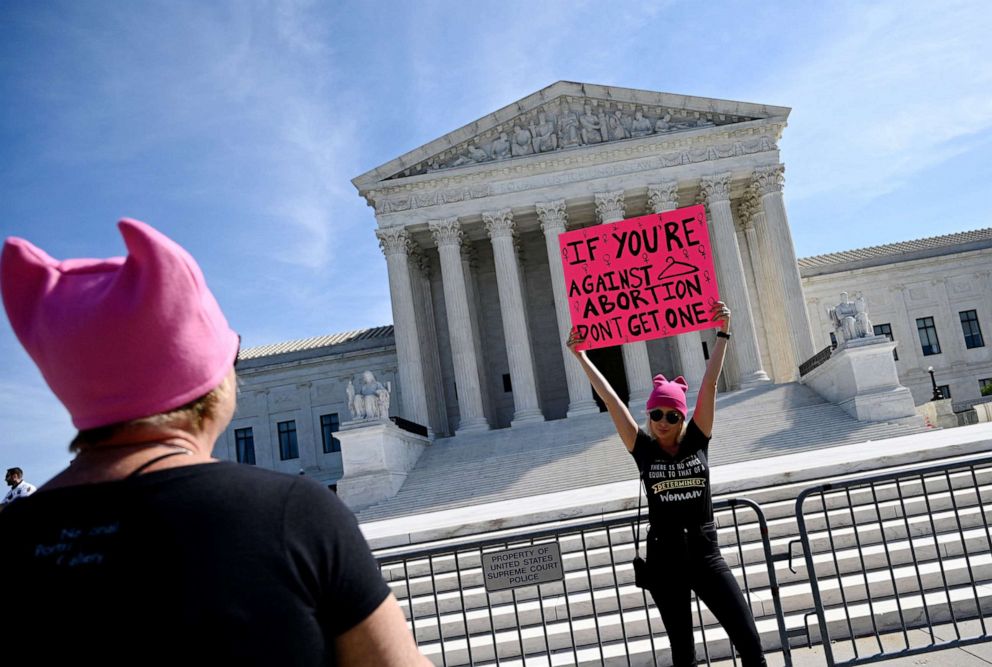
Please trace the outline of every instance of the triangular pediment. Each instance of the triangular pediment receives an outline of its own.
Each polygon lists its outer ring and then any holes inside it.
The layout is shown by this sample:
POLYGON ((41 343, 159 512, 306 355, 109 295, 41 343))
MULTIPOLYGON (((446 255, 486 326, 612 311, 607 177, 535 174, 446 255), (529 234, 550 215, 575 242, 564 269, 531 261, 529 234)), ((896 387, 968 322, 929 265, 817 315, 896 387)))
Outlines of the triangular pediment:
POLYGON ((353 183, 361 192, 384 182, 437 172, 446 174, 459 169, 623 141, 629 141, 773 118, 786 119, 790 108, 742 102, 562 81, 554 84, 392 160, 354 179, 353 183))

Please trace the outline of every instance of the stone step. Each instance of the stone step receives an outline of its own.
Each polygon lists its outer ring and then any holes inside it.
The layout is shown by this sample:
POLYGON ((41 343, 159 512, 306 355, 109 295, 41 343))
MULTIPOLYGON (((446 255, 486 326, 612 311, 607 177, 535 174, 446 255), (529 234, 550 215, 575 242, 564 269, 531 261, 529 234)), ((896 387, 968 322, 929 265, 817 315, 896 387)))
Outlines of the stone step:
MULTIPOLYGON (((387 518, 467 506, 478 503, 525 497, 575 488, 576 480, 567 471, 580 463, 584 471, 582 486, 611 483, 636 476, 636 469, 605 414, 600 414, 440 439, 425 451, 397 495, 359 513, 361 523, 387 518)), ((710 457, 714 466, 791 452, 858 443, 921 432, 923 427, 902 423, 861 423, 801 385, 779 385, 766 388, 735 392, 717 397, 720 416, 710 457)))
MULTIPOLYGON (((816 554, 813 559, 820 581, 827 582, 835 579, 834 573, 838 571, 845 575, 862 571, 873 572, 911 566, 915 561, 922 564, 937 563, 937 558, 950 559, 966 556, 977 558, 989 552, 988 534, 984 525, 964 532, 963 537, 956 534, 938 535, 936 547, 932 537, 892 541, 886 545, 816 554)), ((433 583, 428 576, 389 584, 405 609, 410 607, 408 589, 412 592, 413 611, 418 618, 435 614, 438 608, 442 614, 461 613, 462 609, 500 608, 537 599, 538 591, 535 587, 486 594, 480 570, 471 569, 459 574, 438 575, 433 583)), ((587 595, 590 588, 610 606, 615 587, 633 586, 633 571, 629 561, 618 561, 615 566, 602 566, 579 570, 566 571, 564 588, 560 596, 568 598, 566 606, 574 609, 584 598, 571 596, 587 595)), ((756 600, 770 600, 768 573, 764 563, 730 568, 743 590, 750 589, 756 600)), ((788 563, 779 561, 774 564, 777 582, 784 590, 791 584, 807 583, 805 561, 797 558, 795 574, 788 569, 788 563)), ((562 584, 545 584, 542 589, 546 596, 562 584)))
MULTIPOLYGON (((822 530, 809 531, 811 548, 817 553, 828 549, 840 552, 860 546, 872 554, 877 553, 883 532, 888 542, 905 539, 908 535, 923 536, 946 533, 955 536, 959 527, 967 529, 985 526, 987 522, 982 505, 965 506, 965 490, 960 490, 957 510, 950 506, 950 494, 940 494, 929 502, 932 513, 926 513, 927 504, 920 501, 915 515, 859 524, 856 530, 849 525, 842 527, 833 526, 829 534, 822 530), (936 511, 939 505, 947 505, 950 509, 936 511)), ((608 530, 587 532, 583 537, 565 535, 558 539, 564 570, 568 572, 629 562, 634 556, 633 534, 629 526, 617 526, 608 530)), ((481 556, 477 551, 458 555, 459 572, 455 572, 455 555, 448 555, 409 562, 404 566, 383 567, 383 575, 387 580, 434 581, 433 585, 445 590, 482 582, 481 556)), ((751 537, 751 541, 737 545, 727 538, 736 536, 734 529, 720 529, 721 552, 728 564, 734 567, 742 564, 763 564, 766 559, 757 524, 746 524, 738 531, 738 535, 751 537)), ((793 533, 783 529, 770 539, 772 554, 787 554, 792 545, 796 564, 802 564, 802 555, 793 543, 797 538, 795 522, 780 521, 787 527, 792 526, 793 533)))
MULTIPOLYGON (((621 608, 625 611, 643 609, 646 598, 642 590, 629 583, 620 586, 614 591, 596 591, 591 595, 586 592, 534 600, 497 606, 470 608, 463 614, 460 610, 444 612, 440 615, 441 627, 447 637, 465 633, 466 623, 470 634, 512 629, 519 625, 530 626, 571 618, 602 617, 621 608)), ((969 585, 973 579, 981 585, 992 584, 992 554, 949 559, 941 563, 934 562, 922 564, 919 569, 909 566, 842 577, 843 593, 836 578, 820 581, 821 602, 826 606, 849 605, 867 600, 865 585, 866 580, 873 604, 896 593, 903 596, 969 585)), ((809 583, 784 586, 779 592, 784 614, 812 610, 814 606, 809 583)), ((748 597, 755 619, 774 618, 775 611, 770 591, 753 591, 748 597)), ((433 617, 417 625, 418 641, 432 641, 438 639, 438 619, 433 617)), ((702 627, 717 626, 717 621, 704 604, 699 604, 702 627)))
MULTIPOLYGON (((555 664, 625 664, 629 654, 632 664, 650 664, 655 656, 664 664, 670 657, 662 623, 655 609, 608 613, 572 621, 552 621, 467 637, 463 633, 456 637, 420 643, 421 651, 438 665, 443 643, 446 665, 485 664, 495 659, 494 651, 499 650, 499 664, 513 664, 504 660, 528 655, 527 665, 542 653, 555 664), (580 646, 578 663, 574 660, 573 641, 580 646), (468 643, 472 646, 472 661, 468 655, 468 643)), ((953 587, 947 590, 911 594, 872 603, 852 603, 844 609, 826 609, 827 626, 833 640, 871 633, 897 630, 903 627, 918 627, 924 623, 924 600, 932 623, 951 621, 952 610, 957 618, 992 615, 992 585, 985 583, 975 591, 969 587, 953 587)), ((695 630, 697 647, 701 644, 705 633, 706 647, 712 660, 730 657, 731 645, 720 625, 695 630)), ((765 651, 773 651, 782 647, 777 625, 772 617, 755 620, 765 651)), ((786 630, 797 630, 804 627, 805 613, 785 614, 786 630)), ((820 641, 817 625, 811 624, 814 642, 820 641)))

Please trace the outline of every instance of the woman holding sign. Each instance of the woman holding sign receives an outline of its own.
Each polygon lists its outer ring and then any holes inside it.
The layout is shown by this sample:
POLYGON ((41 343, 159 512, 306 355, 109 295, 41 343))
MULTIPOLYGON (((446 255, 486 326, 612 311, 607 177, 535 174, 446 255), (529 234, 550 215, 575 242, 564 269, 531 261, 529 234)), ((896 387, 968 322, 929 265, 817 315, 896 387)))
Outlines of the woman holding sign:
POLYGON ((686 383, 682 376, 670 381, 658 374, 646 406, 647 420, 642 430, 615 391, 582 350, 583 340, 573 331, 567 342, 608 411, 624 444, 637 463, 648 499, 650 528, 647 540, 647 563, 652 575, 649 589, 666 627, 675 667, 696 665, 689 591, 693 589, 720 622, 739 653, 744 667, 765 665, 755 621, 737 583, 719 550, 713 515, 709 477, 708 448, 714 420, 717 386, 730 336, 730 311, 722 301, 713 303, 709 319, 720 324, 716 343, 704 375, 692 417, 687 422, 686 383))

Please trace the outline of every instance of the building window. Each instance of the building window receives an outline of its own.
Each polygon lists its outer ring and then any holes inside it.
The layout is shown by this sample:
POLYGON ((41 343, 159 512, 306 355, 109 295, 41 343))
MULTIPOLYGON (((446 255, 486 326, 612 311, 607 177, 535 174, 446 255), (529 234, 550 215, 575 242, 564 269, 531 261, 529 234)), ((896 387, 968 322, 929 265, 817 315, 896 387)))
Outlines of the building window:
POLYGON ((992 378, 986 378, 982 379, 979 379, 979 387, 981 396, 992 396, 992 378))
POLYGON ((280 422, 277 425, 281 460, 287 460, 299 458, 295 419, 290 421, 280 422))
POLYGON ((939 385, 937 389, 943 399, 951 399, 951 391, 949 385, 939 385))
POLYGON ((702 341, 702 348, 703 352, 704 360, 709 360, 710 356, 707 343, 706 341, 702 341))
POLYGON ((976 310, 967 310, 959 313, 966 346, 968 349, 984 347, 984 342, 979 323, 976 310))
POLYGON ((341 451, 341 444, 339 440, 332 435, 339 430, 339 420, 337 412, 320 416, 320 420, 323 448, 323 453, 333 453, 341 451))
POLYGON ((234 431, 236 446, 236 454, 238 463, 254 465, 256 464, 253 436, 253 429, 250 427, 246 428, 239 428, 234 431))
POLYGON ((829 335, 831 348, 836 349, 838 345, 835 333, 833 332, 829 332, 829 335))
POLYGON ((503 374, 502 376, 504 392, 512 392, 512 388, 511 379, 509 374, 503 374))
POLYGON ((926 356, 940 354, 941 352, 933 317, 925 317, 916 319, 923 355, 926 356))
MULTIPOLYGON (((894 338, 891 327, 892 326, 888 323, 873 325, 874 334, 879 335, 886 336, 890 341, 894 341, 894 338)), ((893 357, 895 361, 898 361, 898 357, 897 350, 893 349, 893 357)))

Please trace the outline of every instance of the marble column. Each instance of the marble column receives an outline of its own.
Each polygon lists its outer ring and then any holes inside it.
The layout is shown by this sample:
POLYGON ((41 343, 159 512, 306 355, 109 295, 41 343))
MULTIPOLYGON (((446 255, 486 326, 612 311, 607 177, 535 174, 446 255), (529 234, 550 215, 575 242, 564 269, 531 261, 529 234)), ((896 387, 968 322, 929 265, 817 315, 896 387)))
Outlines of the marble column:
POLYGON ((750 387, 770 380, 762 367, 761 357, 754 329, 752 311, 746 287, 746 280, 736 235, 730 202, 730 189, 731 173, 702 177, 700 186, 712 219, 712 244, 714 253, 720 260, 719 270, 720 276, 719 284, 721 295, 732 311, 732 329, 734 338, 729 348, 729 356, 736 361, 741 389, 750 387))
POLYGON ((474 245, 470 241, 462 244, 462 271, 465 278, 466 291, 469 307, 469 312, 476 357, 478 361, 478 372, 481 385, 481 396, 483 404, 483 411, 488 423, 492 424, 496 413, 496 409, 492 402, 492 397, 490 393, 485 351, 489 349, 486 332, 480 325, 481 317, 479 310, 480 300, 477 283, 473 277, 478 269, 478 254, 474 245))
POLYGON ((777 275, 785 310, 790 342, 796 366, 810 359, 815 353, 802 285, 782 193, 784 182, 784 164, 755 170, 753 177, 753 188, 760 198, 763 214, 763 229, 759 229, 759 238, 767 247, 765 251, 772 260, 777 275))
POLYGON ((567 214, 564 199, 549 202, 536 204, 537 215, 545 237, 559 334, 559 343, 564 365, 569 398, 568 417, 581 414, 598 413, 599 409, 592 396, 591 386, 579 363, 565 345, 572 326, 558 236, 566 230, 567 214))
POLYGON ((540 409, 537 396, 533 361, 529 333, 527 326, 520 280, 520 273, 514 246, 514 227, 512 210, 507 209, 482 213, 483 220, 492 243, 504 336, 510 371, 514 404, 514 413, 510 426, 526 422, 543 421, 544 417, 540 409))
POLYGON ((453 433, 447 409, 447 399, 443 384, 439 350, 437 344, 437 337, 432 277, 435 271, 431 256, 415 245, 409 256, 410 273, 414 298, 413 308, 417 319, 417 329, 419 338, 424 384, 428 409, 429 426, 436 435, 449 436, 453 433))
MULTIPOLYGON (((791 342, 791 333, 780 278, 781 272, 776 269, 777 263, 773 258, 773 250, 768 240, 769 233, 766 215, 756 192, 750 190, 741 202, 739 209, 741 223, 744 227, 752 257, 757 293, 752 305, 756 307, 764 325, 765 337, 773 378, 778 382, 792 382, 798 379, 798 362, 795 357, 794 347, 791 342)), ((807 313, 804 302, 803 311, 807 313)))
POLYGON ((429 428, 430 424, 424 381, 424 377, 418 330, 413 306, 414 298, 410 276, 409 257, 412 242, 406 229, 394 227, 376 230, 376 234, 386 258, 390 289, 400 388, 402 411, 397 411, 400 416, 429 428))
MULTIPOLYGON (((628 407, 638 420, 643 413, 645 404, 653 387, 650 363, 645 341, 638 341, 621 345, 629 394, 628 407)), ((601 224, 616 222, 624 219, 624 190, 595 194, 595 204, 598 218, 601 224)))
MULTIPOLYGON (((701 336, 699 330, 674 336, 682 375, 688 383, 689 389, 687 398, 689 406, 693 405, 705 371, 706 363, 703 353, 701 336)), ((648 185, 648 202, 650 210, 654 213, 661 213, 678 208, 678 181, 667 181, 662 183, 648 185)))
POLYGON ((478 361, 469 309, 469 303, 462 263, 461 248, 463 234, 457 216, 429 223, 429 227, 439 253, 448 327, 457 393, 459 416, 458 432, 486 430, 490 427, 484 415, 482 400, 478 361))

